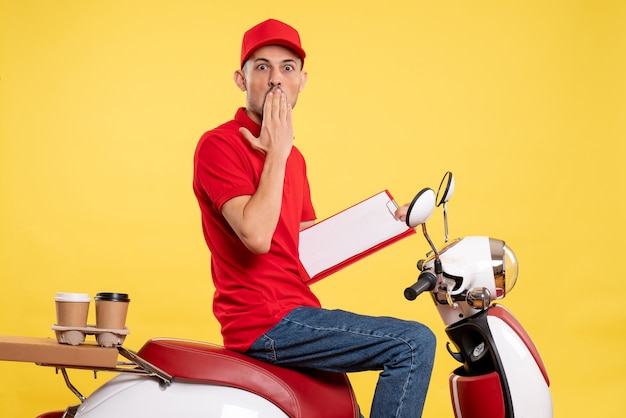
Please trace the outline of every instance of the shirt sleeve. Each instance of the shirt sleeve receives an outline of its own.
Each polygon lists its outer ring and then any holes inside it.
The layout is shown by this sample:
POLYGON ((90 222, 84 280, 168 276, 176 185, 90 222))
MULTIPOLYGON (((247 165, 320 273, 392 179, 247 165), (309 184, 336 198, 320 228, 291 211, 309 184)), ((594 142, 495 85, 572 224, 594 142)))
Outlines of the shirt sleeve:
POLYGON ((227 140, 215 132, 208 132, 200 141, 196 155, 196 180, 199 186, 211 202, 215 210, 220 212, 223 204, 232 198, 243 195, 252 195, 255 191, 255 175, 254 170, 248 159, 243 158, 242 152, 248 152, 243 145, 227 140))

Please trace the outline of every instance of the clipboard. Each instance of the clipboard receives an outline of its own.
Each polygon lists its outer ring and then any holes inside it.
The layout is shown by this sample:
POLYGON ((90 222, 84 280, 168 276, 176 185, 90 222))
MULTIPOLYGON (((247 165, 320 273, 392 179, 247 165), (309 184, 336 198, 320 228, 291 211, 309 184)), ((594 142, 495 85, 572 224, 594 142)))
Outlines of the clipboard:
POLYGON ((394 217, 394 213, 398 206, 388 190, 384 190, 373 196, 311 226, 301 231, 299 246, 300 260, 309 277, 305 281, 310 285, 375 252, 399 240, 415 233, 415 229, 411 228, 394 217))

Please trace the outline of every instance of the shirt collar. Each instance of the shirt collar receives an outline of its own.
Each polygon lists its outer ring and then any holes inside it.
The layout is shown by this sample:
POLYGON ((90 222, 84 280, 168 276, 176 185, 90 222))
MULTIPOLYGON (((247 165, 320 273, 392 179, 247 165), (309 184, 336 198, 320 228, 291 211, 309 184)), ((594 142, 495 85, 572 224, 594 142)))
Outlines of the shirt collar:
POLYGON ((260 135, 261 127, 248 116, 246 112, 245 108, 242 107, 237 110, 234 120, 238 123, 243 127, 247 128, 253 136, 257 137, 260 135))

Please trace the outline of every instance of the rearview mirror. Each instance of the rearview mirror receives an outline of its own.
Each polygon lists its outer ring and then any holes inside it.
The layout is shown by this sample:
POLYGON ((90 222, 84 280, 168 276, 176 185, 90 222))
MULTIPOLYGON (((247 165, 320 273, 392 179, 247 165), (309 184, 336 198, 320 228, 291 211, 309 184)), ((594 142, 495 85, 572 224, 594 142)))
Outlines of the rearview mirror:
POLYGON ((434 211, 436 198, 434 190, 426 188, 420 191, 413 199, 408 208, 406 218, 406 223, 410 228, 415 228, 421 224, 424 224, 430 217, 434 211))

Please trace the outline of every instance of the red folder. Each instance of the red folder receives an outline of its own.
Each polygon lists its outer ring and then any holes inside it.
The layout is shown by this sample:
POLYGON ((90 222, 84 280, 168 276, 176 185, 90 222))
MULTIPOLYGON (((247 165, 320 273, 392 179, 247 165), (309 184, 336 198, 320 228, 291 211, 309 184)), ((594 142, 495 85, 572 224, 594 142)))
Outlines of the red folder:
POLYGON ((309 275, 308 284, 312 284, 353 263, 401 239, 412 234, 416 231, 394 217, 394 213, 398 206, 387 189, 312 226, 301 231, 299 247, 301 263, 309 275))

